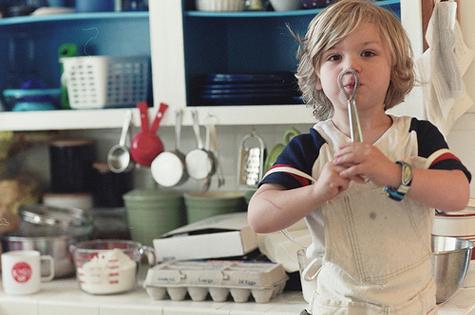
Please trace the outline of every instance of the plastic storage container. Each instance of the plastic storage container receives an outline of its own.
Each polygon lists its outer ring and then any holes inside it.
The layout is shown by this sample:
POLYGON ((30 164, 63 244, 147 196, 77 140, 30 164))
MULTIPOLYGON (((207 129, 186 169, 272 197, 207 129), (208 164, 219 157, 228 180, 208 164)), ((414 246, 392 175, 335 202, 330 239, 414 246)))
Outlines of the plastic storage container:
POLYGON ((149 72, 149 62, 148 57, 137 56, 131 57, 93 56, 85 57, 73 57, 61 58, 64 67, 63 80, 65 80, 69 97, 70 107, 76 109, 88 109, 110 107, 118 107, 131 106, 140 101, 146 100, 147 95, 149 72))
POLYGON ((144 286, 148 294, 154 299, 165 299, 168 295, 171 299, 176 301, 185 299, 187 292, 193 301, 202 301, 206 299, 209 291, 212 301, 219 302, 226 301, 230 292, 234 302, 247 302, 251 293, 256 303, 265 303, 283 291, 288 278, 281 264, 269 263, 253 263, 237 261, 191 261, 185 262, 171 261, 155 266, 148 270, 144 286))

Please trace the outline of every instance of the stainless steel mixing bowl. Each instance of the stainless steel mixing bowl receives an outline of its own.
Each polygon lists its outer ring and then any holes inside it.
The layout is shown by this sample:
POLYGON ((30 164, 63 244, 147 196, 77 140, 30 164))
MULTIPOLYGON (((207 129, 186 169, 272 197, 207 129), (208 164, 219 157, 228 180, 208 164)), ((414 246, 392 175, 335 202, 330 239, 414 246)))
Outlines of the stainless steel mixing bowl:
POLYGON ((463 282, 465 278, 470 262, 473 245, 471 241, 453 237, 437 236, 432 236, 432 249, 433 253, 432 257, 433 271, 436 284, 436 304, 442 303, 451 297, 463 282))

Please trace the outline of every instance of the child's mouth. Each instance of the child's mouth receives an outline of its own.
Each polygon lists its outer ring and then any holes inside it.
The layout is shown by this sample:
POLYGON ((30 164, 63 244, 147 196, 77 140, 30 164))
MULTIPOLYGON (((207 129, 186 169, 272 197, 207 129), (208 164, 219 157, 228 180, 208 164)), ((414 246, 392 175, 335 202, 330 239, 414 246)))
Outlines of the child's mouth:
POLYGON ((353 82, 351 83, 349 83, 344 85, 344 89, 348 92, 352 92, 355 88, 355 83, 353 82))
POLYGON ((355 84, 355 81, 350 81, 346 83, 345 83, 344 87, 347 88, 354 88, 355 84))

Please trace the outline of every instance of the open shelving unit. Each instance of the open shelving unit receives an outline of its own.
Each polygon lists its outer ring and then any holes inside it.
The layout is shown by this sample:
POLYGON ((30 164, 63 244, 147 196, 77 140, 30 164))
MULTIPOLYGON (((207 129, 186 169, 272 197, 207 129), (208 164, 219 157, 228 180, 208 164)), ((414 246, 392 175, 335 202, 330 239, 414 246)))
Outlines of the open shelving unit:
MULTIPOLYGON (((8 78, 12 76, 11 70, 14 66, 8 65, 12 63, 11 46, 18 38, 29 41, 34 50, 33 55, 34 63, 33 76, 40 78, 51 87, 60 87, 60 67, 57 50, 60 44, 69 42, 78 45, 80 55, 100 55, 123 56, 135 55, 150 56, 149 19, 149 12, 98 12, 96 13, 81 13, 39 16, 25 16, 0 19, 0 59, 9 61, 0 66, 0 84, 1 90, 9 86, 8 78)), ((96 129, 101 128, 119 128, 127 109, 106 109, 82 110, 71 109, 62 110, 19 112, 0 112, 0 130, 96 129)), ((19 63, 23 60, 13 60, 19 63)))

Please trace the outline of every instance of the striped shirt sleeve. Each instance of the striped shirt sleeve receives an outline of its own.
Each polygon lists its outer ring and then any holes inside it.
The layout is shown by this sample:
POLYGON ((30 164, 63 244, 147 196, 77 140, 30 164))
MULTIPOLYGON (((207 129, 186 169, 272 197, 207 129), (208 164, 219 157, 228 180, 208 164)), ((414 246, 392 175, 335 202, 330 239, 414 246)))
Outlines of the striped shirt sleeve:
MULTIPOLYGON (((312 167, 319 154, 320 149, 325 142, 325 141, 317 131, 312 128, 309 133, 296 136, 291 141, 284 149, 277 159, 275 164, 270 169, 283 166, 297 169, 311 176, 312 174, 312 167)), ((310 184, 310 181, 304 177, 293 174, 282 172, 275 172, 264 177, 259 184, 259 186, 267 183, 280 185, 287 189, 291 189, 305 186, 310 184)))
POLYGON ((457 156, 451 152, 443 136, 436 126, 427 121, 419 120, 413 117, 411 124, 410 131, 415 131, 417 135, 418 147, 419 156, 426 158, 430 169, 453 170, 459 170, 463 171, 469 181, 471 181, 471 173, 463 164, 457 156))

